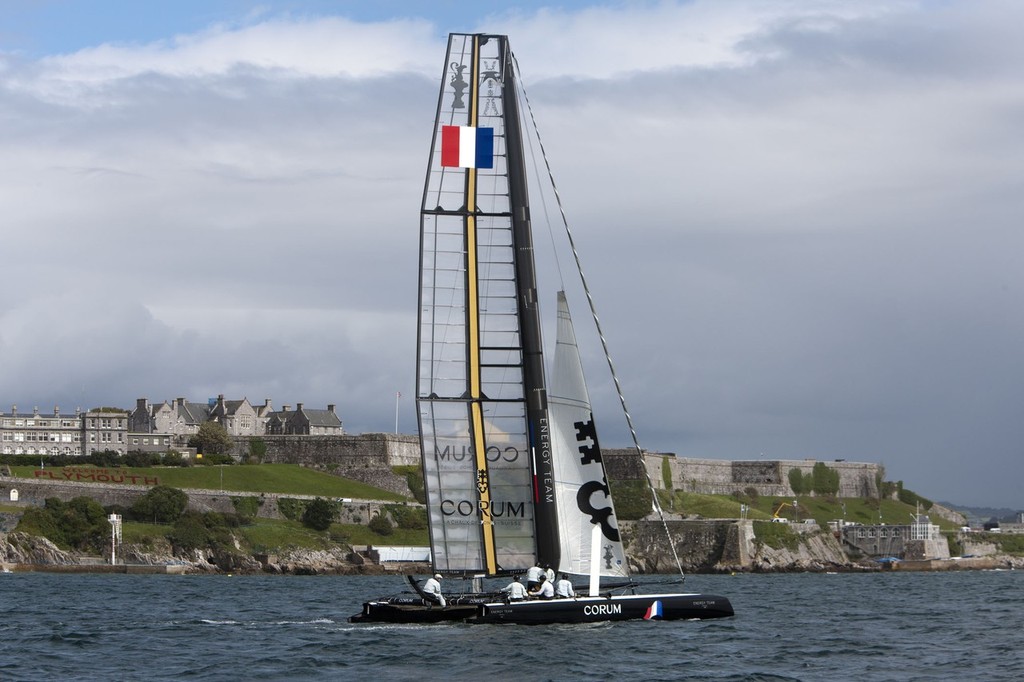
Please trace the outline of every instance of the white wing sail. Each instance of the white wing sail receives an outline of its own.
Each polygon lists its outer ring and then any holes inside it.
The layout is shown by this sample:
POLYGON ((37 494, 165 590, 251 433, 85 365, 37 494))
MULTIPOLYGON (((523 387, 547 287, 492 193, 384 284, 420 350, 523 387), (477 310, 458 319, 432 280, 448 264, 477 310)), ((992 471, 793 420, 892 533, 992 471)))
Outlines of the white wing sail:
POLYGON ((559 292, 556 349, 549 385, 548 405, 552 423, 552 441, 555 483, 561 545, 561 556, 558 570, 576 575, 590 575, 592 570, 592 555, 599 557, 599 575, 624 577, 628 572, 596 431, 570 313, 564 292, 559 292), (597 553, 592 552, 593 536, 598 536, 601 546, 597 553), (601 534, 592 533, 595 526, 600 526, 601 534))

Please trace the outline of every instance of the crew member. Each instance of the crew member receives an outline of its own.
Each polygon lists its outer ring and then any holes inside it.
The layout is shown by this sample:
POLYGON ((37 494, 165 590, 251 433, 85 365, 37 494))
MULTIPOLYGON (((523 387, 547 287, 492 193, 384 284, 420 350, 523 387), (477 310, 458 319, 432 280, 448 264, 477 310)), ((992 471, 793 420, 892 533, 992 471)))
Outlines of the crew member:
POLYGON ((567 574, 563 573, 555 586, 554 592, 556 598, 569 598, 575 596, 572 584, 568 578, 567 574))
POLYGON ((529 592, 529 596, 541 599, 550 599, 554 598, 554 590, 550 581, 546 580, 545 576, 541 576, 541 582, 537 589, 529 592))
POLYGON ((435 574, 432 578, 428 579, 424 585, 423 590, 429 600, 443 607, 447 605, 441 590, 440 581, 443 577, 439 574, 435 574))
POLYGON ((522 584, 518 575, 516 575, 511 583, 500 591, 508 594, 509 601, 521 601, 527 598, 527 590, 522 584))
POLYGON ((527 589, 531 592, 541 585, 541 578, 545 572, 539 565, 532 565, 527 572, 527 589))

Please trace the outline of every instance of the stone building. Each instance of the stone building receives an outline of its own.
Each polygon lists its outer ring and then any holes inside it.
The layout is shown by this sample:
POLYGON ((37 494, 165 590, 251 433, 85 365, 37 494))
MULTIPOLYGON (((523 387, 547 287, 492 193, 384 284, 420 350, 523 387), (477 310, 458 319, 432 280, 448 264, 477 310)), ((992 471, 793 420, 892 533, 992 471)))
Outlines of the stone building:
POLYGON ((295 411, 290 410, 288 405, 281 406, 283 410, 271 413, 267 421, 266 433, 272 435, 344 435, 342 422, 336 413, 336 408, 335 404, 329 404, 326 410, 305 408, 303 403, 297 403, 295 411))
POLYGON ((123 454, 127 451, 129 416, 127 411, 106 408, 83 413, 78 408, 73 415, 61 415, 59 407, 55 407, 52 414, 41 414, 37 406, 31 414, 20 414, 15 404, 10 413, 0 414, 0 453, 49 456, 61 455, 76 456, 88 455, 93 452, 110 450, 123 454))

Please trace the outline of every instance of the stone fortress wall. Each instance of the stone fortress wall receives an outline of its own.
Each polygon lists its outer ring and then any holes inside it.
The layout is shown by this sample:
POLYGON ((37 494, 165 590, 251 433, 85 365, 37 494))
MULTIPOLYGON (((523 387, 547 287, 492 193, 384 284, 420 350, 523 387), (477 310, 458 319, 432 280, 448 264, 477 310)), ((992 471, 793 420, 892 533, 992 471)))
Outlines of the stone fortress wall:
MULTIPOLYGON (((818 460, 725 460, 681 458, 671 454, 644 452, 644 464, 655 489, 666 489, 664 470, 667 462, 671 476, 671 487, 676 490, 705 494, 729 495, 753 487, 761 496, 792 497, 794 493, 789 482, 789 471, 795 468, 803 474, 810 474, 818 460)), ((881 471, 879 464, 838 460, 824 464, 839 474, 839 497, 877 498, 878 494, 878 477, 881 471)), ((643 471, 636 468, 638 460, 634 450, 605 450, 604 455, 610 478, 627 480, 643 478, 643 471)))

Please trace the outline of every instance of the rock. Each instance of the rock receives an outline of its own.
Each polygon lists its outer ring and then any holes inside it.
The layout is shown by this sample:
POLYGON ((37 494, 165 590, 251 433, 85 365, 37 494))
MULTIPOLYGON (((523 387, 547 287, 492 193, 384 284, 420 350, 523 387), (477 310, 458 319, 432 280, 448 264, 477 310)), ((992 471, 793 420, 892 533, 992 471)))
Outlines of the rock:
POLYGON ((78 556, 59 548, 47 538, 19 532, 13 532, 8 534, 0 534, 0 563, 21 564, 66 565, 73 565, 78 563, 78 556))

